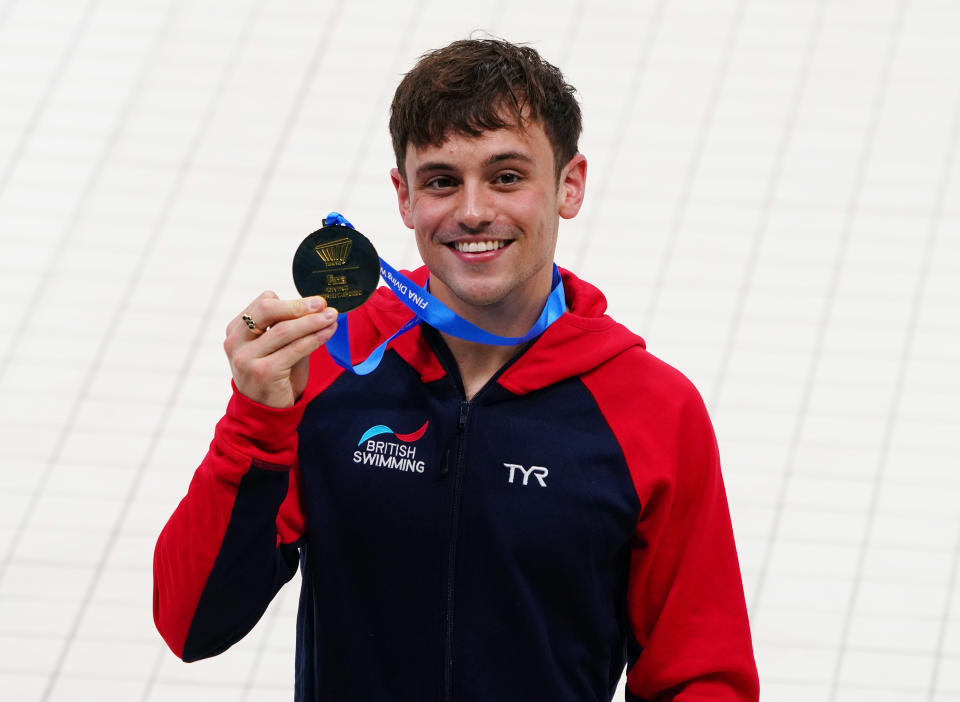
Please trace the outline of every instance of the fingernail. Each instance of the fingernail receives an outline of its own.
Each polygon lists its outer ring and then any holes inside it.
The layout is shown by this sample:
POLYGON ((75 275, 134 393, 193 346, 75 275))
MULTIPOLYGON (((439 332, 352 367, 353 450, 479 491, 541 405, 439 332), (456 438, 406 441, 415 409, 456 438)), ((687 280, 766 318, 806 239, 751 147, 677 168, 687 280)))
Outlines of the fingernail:
POLYGON ((326 306, 326 302, 323 297, 318 296, 315 296, 304 299, 304 303, 305 307, 308 311, 313 312, 321 310, 326 306))
POLYGON ((322 314, 324 319, 331 321, 337 317, 338 315, 337 311, 333 308, 328 307, 322 314))

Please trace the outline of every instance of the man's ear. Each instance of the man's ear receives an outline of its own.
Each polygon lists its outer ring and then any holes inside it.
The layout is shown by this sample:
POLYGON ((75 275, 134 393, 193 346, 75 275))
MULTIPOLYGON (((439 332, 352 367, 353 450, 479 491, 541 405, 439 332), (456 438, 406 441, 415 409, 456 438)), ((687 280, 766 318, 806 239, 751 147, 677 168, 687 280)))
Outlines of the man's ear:
POLYGON ((559 203, 558 212, 561 217, 569 219, 577 215, 581 207, 585 193, 585 186, 587 171, 587 162, 584 154, 576 153, 561 171, 559 187, 559 203))
POLYGON ((392 168, 390 172, 390 176, 396 191, 397 195, 399 211, 404 224, 410 229, 414 228, 411 212, 410 193, 405 179, 397 168, 392 168))

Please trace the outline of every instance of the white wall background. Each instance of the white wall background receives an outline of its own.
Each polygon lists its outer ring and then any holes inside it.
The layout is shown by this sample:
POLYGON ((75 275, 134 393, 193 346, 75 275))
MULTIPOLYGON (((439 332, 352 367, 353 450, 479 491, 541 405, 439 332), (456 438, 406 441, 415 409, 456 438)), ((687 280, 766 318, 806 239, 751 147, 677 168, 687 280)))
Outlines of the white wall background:
POLYGON ((0 699, 18 702, 65 700, 291 700, 297 583, 287 585, 251 636, 217 659, 185 666, 164 649, 151 621, 151 561, 154 538, 184 491, 228 397, 228 370, 220 346, 225 323, 265 287, 292 296, 289 266, 294 247, 331 208, 345 212, 395 266, 417 263, 412 238, 399 222, 387 173, 393 159, 386 130, 387 105, 399 77, 422 52, 479 29, 535 45, 581 89, 586 129, 581 146, 590 160, 588 201, 579 218, 563 226, 558 261, 605 288, 613 314, 647 339, 650 350, 685 371, 703 391, 718 430, 765 701, 960 701, 960 459, 960 175, 960 3, 955 0, 552 0, 548 2, 395 2, 391 0, 0 0, 0 597, 0 699))

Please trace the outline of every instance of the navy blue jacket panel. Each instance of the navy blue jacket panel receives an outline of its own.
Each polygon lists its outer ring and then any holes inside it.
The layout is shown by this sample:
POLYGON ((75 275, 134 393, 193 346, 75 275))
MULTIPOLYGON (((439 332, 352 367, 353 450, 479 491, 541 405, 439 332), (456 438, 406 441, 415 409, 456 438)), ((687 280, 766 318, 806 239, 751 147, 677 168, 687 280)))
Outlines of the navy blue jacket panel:
POLYGON ((338 699, 378 700, 490 700, 508 688, 527 700, 607 700, 623 669, 629 629, 625 606, 627 563, 639 506, 622 454, 589 393, 576 378, 518 397, 492 382, 467 403, 454 373, 427 384, 395 354, 389 353, 373 376, 344 374, 309 404, 300 426, 300 469, 308 532, 302 563, 303 583, 297 679, 305 701, 331 694, 338 699), (404 442, 386 432, 361 441, 373 426, 392 428, 402 435, 427 427, 416 441, 404 442), (316 651, 316 632, 333 645, 316 651))

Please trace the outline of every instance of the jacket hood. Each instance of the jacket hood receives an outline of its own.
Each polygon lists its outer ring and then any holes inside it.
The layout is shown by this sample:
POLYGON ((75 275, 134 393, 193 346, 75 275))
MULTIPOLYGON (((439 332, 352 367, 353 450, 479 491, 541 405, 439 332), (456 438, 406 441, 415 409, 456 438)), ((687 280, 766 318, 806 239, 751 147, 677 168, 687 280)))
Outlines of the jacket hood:
POLYGON ((645 341, 605 314, 607 305, 606 298, 599 289, 564 269, 560 269, 566 298, 568 311, 546 330, 522 356, 501 375, 498 382, 507 389, 516 394, 523 394, 575 376, 583 375, 630 348, 635 347, 645 348, 645 341))
MULTIPOLYGON (((605 314, 607 305, 605 297, 597 287, 560 268, 568 310, 542 334, 498 379, 499 384, 514 394, 524 394, 574 376, 583 375, 626 350, 634 347, 645 348, 644 340, 605 314)), ((351 315, 365 316, 376 332, 377 339, 351 337, 351 348, 354 359, 365 358, 374 347, 412 317, 410 310, 398 300, 388 288, 381 286, 368 302, 351 315)), ((419 371, 425 383, 445 376, 445 371, 422 336, 418 327, 392 341, 390 347, 419 371)), ((428 272, 425 266, 411 272, 402 272, 420 286, 427 284, 428 272)), ((352 325, 350 330, 361 329, 361 325, 352 325)))

